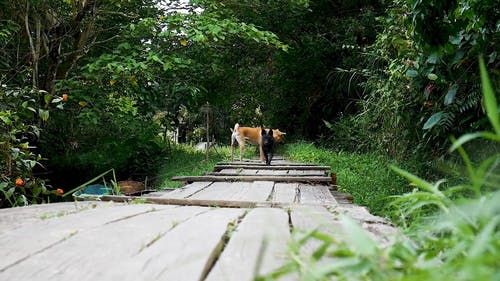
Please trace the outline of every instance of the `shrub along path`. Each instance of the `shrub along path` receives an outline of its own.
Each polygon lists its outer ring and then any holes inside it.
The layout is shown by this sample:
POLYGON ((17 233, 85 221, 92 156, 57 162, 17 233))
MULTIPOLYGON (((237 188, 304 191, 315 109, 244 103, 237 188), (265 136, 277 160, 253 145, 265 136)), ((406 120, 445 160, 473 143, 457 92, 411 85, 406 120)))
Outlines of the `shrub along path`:
MULTIPOLYGON (((328 167, 291 163, 282 159, 276 159, 271 166, 265 166, 254 160, 218 164, 213 172, 201 177, 180 177, 175 179, 188 182, 184 187, 168 192, 155 192, 142 197, 106 196, 101 198, 104 202, 81 202, 52 204, 0 210, 0 246, 2 253, 0 260, 0 280, 178 280, 253 280, 257 276, 269 274, 287 263, 289 242, 298 240, 314 229, 336 236, 344 235, 342 214, 356 221, 383 245, 396 230, 381 218, 371 215, 366 208, 353 205, 341 194, 334 192, 328 167), (140 201, 141 204, 122 203, 140 201)), ((301 247, 302 253, 310 255, 323 244, 311 239, 301 247)), ((288 275, 279 280, 296 280, 298 276, 288 275)))

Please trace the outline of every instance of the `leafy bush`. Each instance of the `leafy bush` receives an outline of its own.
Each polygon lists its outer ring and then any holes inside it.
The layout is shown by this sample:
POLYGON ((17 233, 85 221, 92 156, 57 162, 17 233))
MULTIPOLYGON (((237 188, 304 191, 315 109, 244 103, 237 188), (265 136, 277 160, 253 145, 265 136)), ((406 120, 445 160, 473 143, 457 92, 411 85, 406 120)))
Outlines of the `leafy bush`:
MULTIPOLYGON (((447 1, 417 0, 412 1, 394 0, 387 12, 387 16, 378 18, 383 30, 377 36, 376 40, 365 55, 366 69, 357 69, 354 74, 361 73, 368 77, 365 83, 366 92, 358 103, 360 110, 352 116, 344 117, 339 124, 332 122, 333 141, 339 140, 342 144, 348 146, 346 138, 355 139, 350 149, 358 149, 357 144, 362 149, 369 145, 385 152, 393 158, 404 159, 406 155, 418 154, 424 157, 444 155, 449 144, 449 135, 459 135, 487 127, 482 103, 476 57, 481 53, 486 56, 486 64, 491 68, 498 68, 498 9, 494 1, 475 1, 463 0, 452 2, 447 1)), ((492 84, 497 88, 500 81, 497 71, 493 71, 492 84)))
POLYGON ((414 191, 398 197, 393 203, 407 223, 404 235, 396 235, 389 244, 381 246, 368 235, 361 227, 345 217, 340 218, 341 227, 336 227, 334 231, 343 230, 344 235, 331 236, 314 230, 305 235, 295 233, 293 242, 290 247, 290 254, 294 257, 290 263, 262 280, 274 280, 283 275, 293 273, 298 275, 300 280, 401 280, 497 280, 500 276, 498 269, 500 265, 500 185, 499 176, 500 152, 492 155, 480 163, 473 163, 461 145, 478 138, 485 138, 500 144, 500 121, 498 107, 493 89, 487 78, 486 69, 481 59, 480 64, 485 106, 493 132, 485 131, 467 134, 454 141, 450 151, 457 150, 462 157, 467 170, 467 180, 462 183, 444 188, 442 179, 434 184, 398 168, 392 168, 397 172, 409 180, 416 187, 414 191), (313 239, 319 241, 321 245, 311 256, 303 256, 302 245, 313 239), (430 206, 435 207, 422 213, 422 209, 430 206), (410 221, 406 220, 409 216, 414 218, 410 221))
POLYGON ((166 158, 167 146, 157 137, 161 129, 147 118, 138 114, 136 102, 129 98, 117 95, 113 93, 102 96, 93 95, 89 93, 73 93, 69 98, 66 111, 55 114, 46 129, 46 133, 42 139, 45 154, 48 158, 48 167, 54 172, 50 179, 60 184, 72 187, 80 184, 74 180, 84 181, 112 168, 116 171, 118 177, 122 179, 134 178, 143 180, 146 175, 150 177, 156 175, 159 164, 166 158))
POLYGON ((9 207, 43 202, 47 202, 51 194, 56 195, 61 195, 61 191, 55 190, 51 191, 51 186, 46 185, 45 181, 34 174, 34 169, 41 164, 42 156, 38 154, 36 144, 40 136, 41 128, 40 124, 47 122, 49 115, 49 107, 53 105, 62 106, 63 97, 54 97, 43 91, 14 88, 1 84, 0 91, 0 174, 0 207, 9 207), (40 106, 40 100, 45 101, 43 106, 40 106))

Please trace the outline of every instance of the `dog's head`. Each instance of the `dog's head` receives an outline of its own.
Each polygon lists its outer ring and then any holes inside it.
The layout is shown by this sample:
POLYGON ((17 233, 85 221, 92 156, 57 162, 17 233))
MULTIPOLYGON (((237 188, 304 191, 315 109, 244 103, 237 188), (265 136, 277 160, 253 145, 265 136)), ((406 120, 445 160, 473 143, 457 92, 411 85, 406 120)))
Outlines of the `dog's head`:
POLYGON ((271 146, 274 144, 273 131, 271 128, 267 133, 265 129, 261 128, 262 142, 262 144, 264 147, 271 146))
POLYGON ((287 134, 284 132, 282 132, 278 129, 274 129, 276 130, 272 130, 274 139, 276 143, 284 144, 285 142, 285 138, 283 137, 287 134))

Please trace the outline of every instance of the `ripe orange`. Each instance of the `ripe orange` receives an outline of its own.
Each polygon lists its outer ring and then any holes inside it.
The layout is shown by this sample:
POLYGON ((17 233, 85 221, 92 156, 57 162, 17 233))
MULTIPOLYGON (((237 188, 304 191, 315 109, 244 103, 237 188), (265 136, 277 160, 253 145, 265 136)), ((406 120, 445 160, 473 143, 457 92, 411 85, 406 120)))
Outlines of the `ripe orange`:
POLYGON ((63 195, 64 194, 64 190, 62 189, 57 189, 56 191, 57 195, 63 195))
POLYGON ((65 101, 67 101, 68 97, 68 94, 63 94, 62 96, 62 100, 65 101))

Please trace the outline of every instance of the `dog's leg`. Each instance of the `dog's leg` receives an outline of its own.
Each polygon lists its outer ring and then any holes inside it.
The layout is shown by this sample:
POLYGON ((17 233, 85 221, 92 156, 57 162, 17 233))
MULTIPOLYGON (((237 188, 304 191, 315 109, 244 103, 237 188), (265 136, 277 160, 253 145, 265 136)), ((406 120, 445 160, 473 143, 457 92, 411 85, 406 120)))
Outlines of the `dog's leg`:
POLYGON ((244 141, 239 144, 240 152, 240 161, 241 163, 242 159, 244 153, 245 145, 244 140, 242 140, 244 141))
POLYGON ((235 139, 233 133, 231 136, 231 154, 230 152, 231 162, 235 161, 234 160, 234 143, 235 139))
POLYGON ((262 145, 262 143, 259 144, 260 159, 263 163, 265 161, 264 157, 264 153, 262 145))

